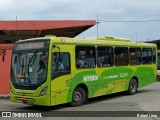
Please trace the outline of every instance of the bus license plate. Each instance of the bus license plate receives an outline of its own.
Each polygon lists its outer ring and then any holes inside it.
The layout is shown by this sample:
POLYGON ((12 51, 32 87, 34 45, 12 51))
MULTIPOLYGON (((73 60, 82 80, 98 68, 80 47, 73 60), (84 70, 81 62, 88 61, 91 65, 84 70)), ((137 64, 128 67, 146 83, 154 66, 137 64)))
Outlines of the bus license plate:
POLYGON ((22 101, 27 101, 28 99, 26 97, 22 97, 21 100, 22 101))

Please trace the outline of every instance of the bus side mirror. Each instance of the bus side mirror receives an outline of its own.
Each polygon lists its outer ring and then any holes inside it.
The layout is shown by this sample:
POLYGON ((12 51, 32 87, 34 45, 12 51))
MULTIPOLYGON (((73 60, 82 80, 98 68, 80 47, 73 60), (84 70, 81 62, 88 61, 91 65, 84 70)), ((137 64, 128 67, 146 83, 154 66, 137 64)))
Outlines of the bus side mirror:
POLYGON ((59 53, 60 51, 60 47, 57 45, 52 44, 52 48, 55 48, 53 49, 58 48, 59 53))
POLYGON ((57 46, 53 44, 52 43, 52 48, 55 48, 57 46))

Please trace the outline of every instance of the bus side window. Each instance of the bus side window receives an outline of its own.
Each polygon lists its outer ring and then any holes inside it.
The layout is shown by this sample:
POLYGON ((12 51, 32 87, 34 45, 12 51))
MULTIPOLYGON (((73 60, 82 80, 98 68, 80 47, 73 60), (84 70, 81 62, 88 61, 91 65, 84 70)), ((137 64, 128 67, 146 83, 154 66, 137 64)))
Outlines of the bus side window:
POLYGON ((154 49, 156 48, 152 49, 152 51, 153 63, 154 65, 156 62, 156 49, 154 49))
POLYGON ((85 58, 85 51, 77 51, 76 62, 76 67, 79 68, 83 68, 85 64, 84 62, 85 58))
POLYGON ((70 74, 71 70, 70 63, 70 54, 66 52, 54 52, 52 55, 52 79, 53 77, 53 76, 56 77, 68 74, 70 74), (58 74, 56 75, 54 76, 54 74, 58 74))
POLYGON ((113 54, 113 48, 112 47, 108 47, 98 46, 97 49, 97 66, 100 67, 109 67, 114 65, 113 54))
POLYGON ((129 51, 130 57, 130 65, 137 65, 141 64, 141 48, 130 48, 130 53, 129 51))
POLYGON ((142 48, 142 64, 152 64, 152 49, 150 48, 142 48))
POLYGON ((93 46, 76 46, 76 51, 75 49, 76 57, 76 68, 94 68, 96 66, 95 57, 95 47, 93 46))
POLYGON ((86 62, 86 67, 89 68, 94 68, 96 66, 95 63, 95 47, 90 46, 86 47, 87 54, 85 55, 87 55, 86 60, 85 64, 86 62))
POLYGON ((128 50, 128 48, 126 47, 115 47, 115 65, 118 66, 124 66, 129 64, 128 50))

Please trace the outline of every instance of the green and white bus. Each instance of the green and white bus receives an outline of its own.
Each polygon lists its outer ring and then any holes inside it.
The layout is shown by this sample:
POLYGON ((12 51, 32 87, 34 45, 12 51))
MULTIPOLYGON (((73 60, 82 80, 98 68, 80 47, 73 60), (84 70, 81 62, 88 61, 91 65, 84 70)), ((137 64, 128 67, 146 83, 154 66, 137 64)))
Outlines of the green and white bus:
POLYGON ((11 68, 11 88, 10 95, 11 101, 16 102, 21 102, 25 104, 38 105, 48 106, 52 106, 65 103, 71 103, 71 105, 76 106, 84 104, 89 98, 115 93, 123 91, 127 91, 131 95, 136 93, 138 88, 140 88, 150 84, 156 81, 157 59, 157 47, 155 44, 147 43, 138 43, 132 42, 127 39, 123 39, 110 37, 100 37, 96 39, 91 39, 69 38, 65 37, 45 36, 45 37, 23 40, 17 41, 14 45, 12 57, 11 68))

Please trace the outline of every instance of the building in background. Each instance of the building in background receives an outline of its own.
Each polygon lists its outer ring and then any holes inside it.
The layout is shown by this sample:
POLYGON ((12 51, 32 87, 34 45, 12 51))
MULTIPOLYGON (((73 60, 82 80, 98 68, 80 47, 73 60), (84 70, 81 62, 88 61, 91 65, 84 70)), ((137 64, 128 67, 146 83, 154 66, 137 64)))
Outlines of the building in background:
POLYGON ((23 39, 39 37, 42 37, 46 35, 51 35, 69 37, 74 37, 78 35, 91 27, 95 25, 96 22, 94 21, 88 20, 69 20, 53 21, 49 20, 51 21, 0 21, 0 43, 12 43, 16 41, 16 40, 23 39))

